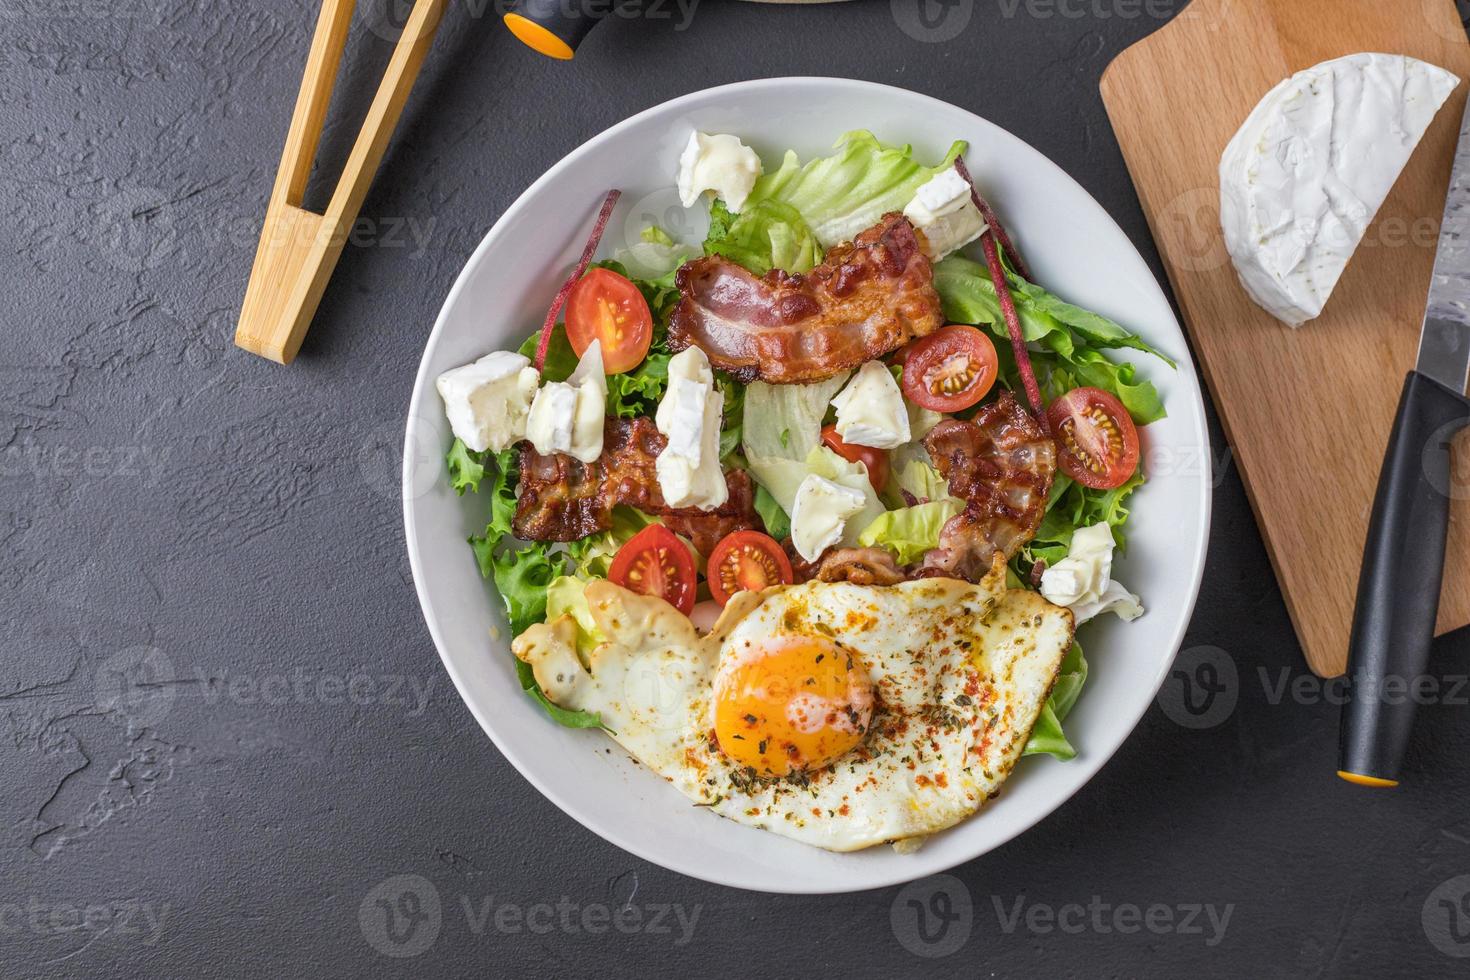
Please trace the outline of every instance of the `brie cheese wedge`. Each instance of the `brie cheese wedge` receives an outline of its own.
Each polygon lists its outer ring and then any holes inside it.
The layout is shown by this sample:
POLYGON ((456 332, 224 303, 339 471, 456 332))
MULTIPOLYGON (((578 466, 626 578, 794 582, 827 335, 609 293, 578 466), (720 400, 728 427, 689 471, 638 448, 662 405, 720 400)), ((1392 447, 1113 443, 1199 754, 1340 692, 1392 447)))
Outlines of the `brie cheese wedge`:
POLYGON ((1293 327, 1319 315, 1374 217, 1440 107, 1459 83, 1458 77, 1436 66, 1401 55, 1362 53, 1324 62, 1280 82, 1257 106, 1228 145, 1220 162, 1221 221, 1226 245, 1244 288, 1261 307, 1293 327))

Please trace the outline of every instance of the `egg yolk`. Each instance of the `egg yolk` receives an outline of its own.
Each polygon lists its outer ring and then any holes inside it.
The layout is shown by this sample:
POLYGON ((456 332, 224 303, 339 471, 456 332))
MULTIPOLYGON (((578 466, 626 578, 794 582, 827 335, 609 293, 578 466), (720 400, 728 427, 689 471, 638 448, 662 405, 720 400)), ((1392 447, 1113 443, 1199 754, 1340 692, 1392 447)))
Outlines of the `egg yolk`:
POLYGON ((776 641, 738 651, 723 662, 714 684, 714 724, 719 747, 729 758, 764 775, 780 776, 829 766, 860 743, 872 717, 873 691, 867 668, 856 655, 823 638, 803 637, 776 641))

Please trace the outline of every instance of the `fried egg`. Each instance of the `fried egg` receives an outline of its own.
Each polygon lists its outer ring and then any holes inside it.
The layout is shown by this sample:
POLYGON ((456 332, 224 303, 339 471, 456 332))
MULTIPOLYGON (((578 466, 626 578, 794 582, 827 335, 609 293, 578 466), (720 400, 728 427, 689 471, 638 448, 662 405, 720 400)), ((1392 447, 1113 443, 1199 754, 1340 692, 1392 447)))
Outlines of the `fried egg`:
POLYGON ((531 628, 512 644, 515 654, 531 665, 545 695, 564 708, 598 712, 610 736, 695 803, 736 821, 837 852, 932 835, 967 818, 999 790, 1021 753, 1072 642, 1073 616, 1035 593, 1005 588, 1004 565, 999 562, 979 585, 937 577, 883 587, 814 582, 734 595, 707 637, 662 599, 638 595, 599 579, 585 591, 598 640, 584 661, 578 657, 578 626, 570 615, 531 628))

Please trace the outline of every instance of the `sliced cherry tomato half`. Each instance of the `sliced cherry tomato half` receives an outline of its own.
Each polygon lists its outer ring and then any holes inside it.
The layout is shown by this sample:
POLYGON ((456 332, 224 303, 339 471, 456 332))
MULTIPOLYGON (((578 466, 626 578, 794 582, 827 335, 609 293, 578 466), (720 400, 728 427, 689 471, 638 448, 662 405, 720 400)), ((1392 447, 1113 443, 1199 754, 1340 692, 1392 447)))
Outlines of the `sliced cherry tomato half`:
POLYGON ((1108 392, 1093 387, 1082 387, 1071 390, 1051 404, 1047 412, 1048 423, 1059 450, 1059 466, 1069 477, 1090 488, 1109 489, 1122 485, 1133 475, 1139 459, 1140 445, 1138 432, 1127 411, 1118 399, 1108 392))
POLYGON ((714 548, 707 566, 707 578, 712 598, 723 607, 737 591, 756 591, 779 584, 790 584, 794 582, 793 570, 788 557, 778 542, 768 535, 756 530, 739 530, 725 536, 714 548))
POLYGON ((566 305, 566 332, 573 349, 580 358, 595 339, 600 341, 605 374, 620 374, 631 370, 646 358, 652 335, 652 316, 647 302, 636 285, 622 275, 605 268, 593 268, 572 289, 566 305))
POLYGON ((696 604, 697 575, 691 550, 670 530, 661 524, 652 524, 640 531, 619 549, 611 565, 608 578, 614 583, 637 593, 661 597, 687 616, 696 604))
POLYGON ((847 443, 843 441, 834 426, 827 426, 821 430, 822 442, 835 453, 848 461, 862 463, 867 469, 870 481, 876 491, 881 492, 888 479, 889 473, 889 462, 886 452, 880 449, 847 443))
POLYGON ((938 412, 955 412, 978 403, 994 385, 998 369, 997 353, 991 339, 977 328, 963 325, 949 325, 913 343, 903 366, 902 389, 908 398, 923 408, 938 412))

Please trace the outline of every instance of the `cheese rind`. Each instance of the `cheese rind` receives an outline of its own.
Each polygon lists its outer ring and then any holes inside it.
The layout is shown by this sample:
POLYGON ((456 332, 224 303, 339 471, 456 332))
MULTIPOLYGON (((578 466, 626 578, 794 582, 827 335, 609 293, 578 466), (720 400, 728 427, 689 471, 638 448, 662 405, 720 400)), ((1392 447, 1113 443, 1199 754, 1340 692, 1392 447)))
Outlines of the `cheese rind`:
POLYGON ((836 411, 835 429, 844 443, 882 449, 892 449, 911 441, 910 418, 902 393, 889 368, 882 361, 869 361, 864 364, 840 393, 830 402, 836 411))
POLYGON ((816 561, 826 549, 841 542, 848 520, 862 511, 866 503, 865 494, 811 473, 803 480, 797 491, 791 513, 791 534, 793 546, 801 557, 809 561, 816 561))
POLYGON ((1071 609, 1078 625, 1111 610, 1124 620, 1136 619, 1144 611, 1138 596, 1133 594, 1111 577, 1113 554, 1115 543, 1110 526, 1105 521, 1074 530, 1067 557, 1044 569, 1038 590, 1050 603, 1071 609))
POLYGON ((970 184, 952 167, 940 173, 919 187, 903 213, 917 229, 923 233, 924 251, 932 261, 937 261, 979 237, 989 227, 973 201, 970 184))
POLYGON ((1405 56, 1363 53, 1324 62, 1283 80, 1259 102, 1226 148, 1219 167, 1221 220, 1225 243, 1244 289, 1263 309, 1294 327, 1319 315, 1378 210, 1436 114, 1460 80, 1441 68, 1405 56))
POLYGON ((719 458, 720 431, 723 411, 723 393, 717 390, 707 356, 697 347, 690 347, 671 358, 669 365, 669 384, 655 414, 655 426, 669 441, 655 461, 656 477, 665 503, 672 507, 694 507, 707 511, 722 506, 728 499, 728 487, 719 458))
POLYGON ((584 353, 577 367, 566 382, 548 382, 536 393, 526 425, 525 437, 539 453, 546 455, 557 453, 568 454, 584 463, 592 463, 602 454, 606 398, 608 391, 599 342, 594 340, 584 353))
POLYGON ((452 431, 470 450, 500 452, 525 436, 528 416, 539 380, 539 373, 522 354, 497 350, 471 363, 442 373, 436 380, 436 388, 442 398, 452 431))
POLYGON ((680 158, 677 185, 683 207, 691 208, 705 191, 713 191, 726 205, 731 212, 740 212, 762 171, 762 165, 758 155, 735 136, 726 134, 711 135, 696 131, 692 134, 680 158))

